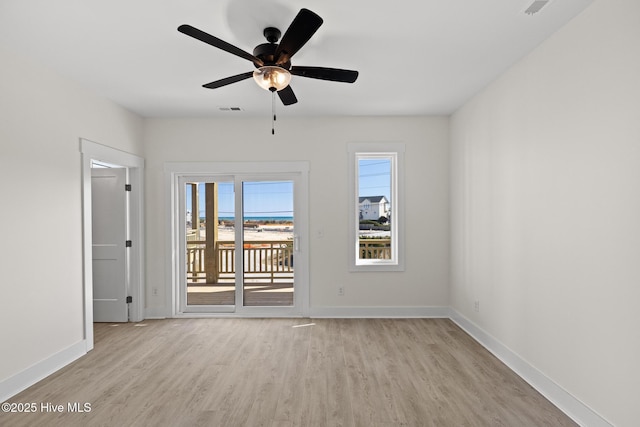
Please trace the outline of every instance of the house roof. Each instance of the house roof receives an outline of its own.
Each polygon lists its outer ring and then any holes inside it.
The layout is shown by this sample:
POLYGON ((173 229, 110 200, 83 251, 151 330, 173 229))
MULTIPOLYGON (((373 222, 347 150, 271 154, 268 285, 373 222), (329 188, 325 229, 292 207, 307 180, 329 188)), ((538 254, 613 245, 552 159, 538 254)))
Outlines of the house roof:
POLYGON ((364 197, 359 197, 359 203, 361 203, 366 200, 368 199, 371 203, 378 203, 382 201, 384 198, 384 201, 388 201, 385 196, 366 196, 364 197))

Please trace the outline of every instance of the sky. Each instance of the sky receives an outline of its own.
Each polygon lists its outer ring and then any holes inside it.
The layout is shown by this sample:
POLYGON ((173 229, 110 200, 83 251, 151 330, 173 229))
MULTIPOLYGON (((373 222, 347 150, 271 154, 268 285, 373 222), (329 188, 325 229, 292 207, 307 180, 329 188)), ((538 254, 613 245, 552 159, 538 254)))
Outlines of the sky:
POLYGON ((389 159, 380 158, 366 159, 360 158, 358 162, 359 175, 358 179, 359 189, 359 197, 378 196, 384 195, 388 201, 391 201, 390 181, 391 177, 391 163, 389 159))
MULTIPOLYGON (((257 181, 257 182, 244 182, 244 197, 245 217, 293 217, 293 181, 257 181)), ((389 159, 380 158, 368 159, 358 159, 359 178, 359 197, 366 196, 378 196, 383 195, 391 202, 390 186, 391 164, 389 159)), ((234 206, 235 196, 232 182, 220 182, 218 187, 219 217, 234 217, 234 206)), ((199 191, 201 195, 200 210, 200 217, 204 217, 204 201, 205 187, 204 183, 199 183, 199 191)), ((191 191, 186 191, 186 201, 187 211, 191 210, 191 191)))
MULTIPOLYGON (((244 203, 245 217, 293 217, 293 181, 261 181, 259 182, 244 182, 244 203)), ((235 194, 233 186, 233 182, 220 182, 218 187, 219 217, 234 217, 235 194)), ((204 217, 204 197, 205 187, 204 183, 199 183, 199 191, 201 195, 200 210, 200 217, 204 217)), ((190 210, 191 202, 191 196, 190 191, 187 191, 187 210, 190 210)))

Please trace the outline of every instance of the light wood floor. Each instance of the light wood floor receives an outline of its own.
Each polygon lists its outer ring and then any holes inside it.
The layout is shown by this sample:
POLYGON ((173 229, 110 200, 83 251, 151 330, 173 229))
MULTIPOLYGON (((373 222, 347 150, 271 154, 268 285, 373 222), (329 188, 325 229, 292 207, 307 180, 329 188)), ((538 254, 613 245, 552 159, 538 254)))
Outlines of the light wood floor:
POLYGON ((574 423, 450 321, 442 319, 175 319, 144 322, 140 324, 95 324, 95 349, 86 356, 9 400, 13 402, 91 403, 91 413, 73 413, 0 414, 0 426, 260 426, 278 427, 299 426, 568 426, 574 423), (312 322, 314 326, 291 327, 312 322))

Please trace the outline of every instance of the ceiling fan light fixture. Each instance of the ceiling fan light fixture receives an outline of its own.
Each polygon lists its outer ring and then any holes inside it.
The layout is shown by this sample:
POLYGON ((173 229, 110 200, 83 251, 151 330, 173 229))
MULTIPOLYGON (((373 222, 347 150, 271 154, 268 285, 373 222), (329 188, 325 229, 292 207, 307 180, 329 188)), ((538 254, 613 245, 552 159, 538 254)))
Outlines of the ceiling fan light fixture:
POLYGON ((257 84, 265 90, 274 91, 279 91, 285 88, 289 85, 291 79, 291 75, 289 71, 279 66, 264 66, 257 69, 253 72, 253 77, 257 84))

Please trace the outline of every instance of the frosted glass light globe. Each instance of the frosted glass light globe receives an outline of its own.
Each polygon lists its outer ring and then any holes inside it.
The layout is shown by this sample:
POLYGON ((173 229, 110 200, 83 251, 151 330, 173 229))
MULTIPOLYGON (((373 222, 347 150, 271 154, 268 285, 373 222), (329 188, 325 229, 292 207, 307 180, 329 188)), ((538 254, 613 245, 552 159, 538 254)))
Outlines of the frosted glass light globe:
POLYGON ((257 69, 253 73, 253 77, 257 84, 265 90, 274 91, 279 91, 287 87, 291 79, 291 75, 288 70, 277 66, 264 66, 257 69))

